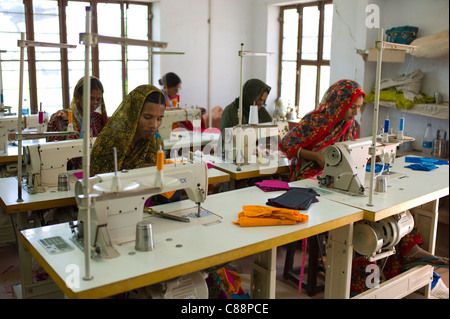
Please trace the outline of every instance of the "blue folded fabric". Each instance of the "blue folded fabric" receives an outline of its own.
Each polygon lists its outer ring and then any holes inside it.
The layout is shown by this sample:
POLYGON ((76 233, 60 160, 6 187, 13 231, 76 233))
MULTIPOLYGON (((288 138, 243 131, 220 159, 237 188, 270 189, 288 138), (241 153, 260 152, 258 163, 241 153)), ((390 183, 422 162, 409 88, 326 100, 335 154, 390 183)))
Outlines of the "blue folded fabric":
POLYGON ((426 171, 430 171, 439 167, 435 166, 437 165, 422 162, 422 163, 407 165, 409 166, 405 166, 405 168, 410 168, 414 170, 426 171))
POLYGON ((420 163, 424 162, 428 163, 432 163, 436 165, 449 165, 449 163, 448 161, 431 158, 423 157, 407 157, 409 156, 405 157, 405 162, 408 163, 420 163))
MULTIPOLYGON (((375 173, 378 173, 387 169, 388 167, 388 165, 384 165, 384 168, 382 164, 377 164, 376 162, 375 167, 375 173)), ((371 164, 367 164, 366 167, 366 171, 369 172, 371 171, 371 164)), ((393 166, 389 166, 389 168, 391 167, 393 166)))

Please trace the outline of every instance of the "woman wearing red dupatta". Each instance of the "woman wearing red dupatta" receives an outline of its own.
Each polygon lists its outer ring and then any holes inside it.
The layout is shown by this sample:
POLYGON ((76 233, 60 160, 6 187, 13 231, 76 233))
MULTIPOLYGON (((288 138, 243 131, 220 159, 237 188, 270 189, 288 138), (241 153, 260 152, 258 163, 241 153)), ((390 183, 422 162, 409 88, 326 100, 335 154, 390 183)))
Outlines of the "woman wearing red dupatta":
POLYGON ((359 131, 359 124, 354 118, 359 112, 360 108, 364 101, 365 94, 359 84, 354 81, 348 80, 340 80, 331 86, 324 95, 318 108, 304 116, 302 120, 284 137, 279 144, 279 148, 284 152, 291 161, 290 174, 290 181, 298 180, 315 177, 321 173, 324 165, 324 158, 321 150, 335 142, 356 139, 359 131))

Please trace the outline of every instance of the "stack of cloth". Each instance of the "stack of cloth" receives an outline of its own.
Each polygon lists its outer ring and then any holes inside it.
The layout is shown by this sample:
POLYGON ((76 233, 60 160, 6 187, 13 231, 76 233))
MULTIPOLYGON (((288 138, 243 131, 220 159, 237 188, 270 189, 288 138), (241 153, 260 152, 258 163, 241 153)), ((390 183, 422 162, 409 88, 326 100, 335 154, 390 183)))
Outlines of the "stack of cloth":
POLYGON ((298 222, 307 222, 310 216, 302 214, 297 210, 291 209, 270 207, 255 205, 243 205, 243 211, 238 214, 238 220, 232 222, 242 227, 266 226, 283 225, 294 225, 298 222))
POLYGON ((312 203, 318 202, 316 196, 320 196, 314 189, 308 188, 292 187, 287 191, 283 194, 275 198, 269 199, 266 204, 270 206, 299 210, 307 210, 312 203))
POLYGON ((255 187, 256 186, 265 192, 275 191, 284 190, 289 190, 290 188, 289 184, 287 182, 276 180, 262 180, 264 181, 255 183, 255 187))
POLYGON ((405 157, 405 163, 413 163, 404 167, 406 168, 410 168, 414 170, 429 171, 430 171, 439 167, 435 165, 449 165, 448 161, 435 159, 431 158, 421 157, 405 157))

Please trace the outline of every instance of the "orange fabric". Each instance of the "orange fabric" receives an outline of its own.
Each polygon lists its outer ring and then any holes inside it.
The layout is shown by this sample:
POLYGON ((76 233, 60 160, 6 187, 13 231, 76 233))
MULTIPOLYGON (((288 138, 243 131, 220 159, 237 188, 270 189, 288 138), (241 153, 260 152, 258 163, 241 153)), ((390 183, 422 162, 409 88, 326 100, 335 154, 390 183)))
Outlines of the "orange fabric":
POLYGON ((240 292, 241 284, 241 278, 236 272, 229 270, 224 269, 226 268, 221 268, 217 270, 218 274, 228 292, 232 294, 237 294, 240 292), (232 278, 233 283, 231 283, 228 277, 227 272, 232 278))
POLYGON ((243 227, 264 226, 279 225, 293 225, 299 222, 308 222, 309 216, 301 213, 297 210, 282 208, 253 205, 243 205, 243 211, 238 214, 238 220, 232 223, 237 224, 243 227))

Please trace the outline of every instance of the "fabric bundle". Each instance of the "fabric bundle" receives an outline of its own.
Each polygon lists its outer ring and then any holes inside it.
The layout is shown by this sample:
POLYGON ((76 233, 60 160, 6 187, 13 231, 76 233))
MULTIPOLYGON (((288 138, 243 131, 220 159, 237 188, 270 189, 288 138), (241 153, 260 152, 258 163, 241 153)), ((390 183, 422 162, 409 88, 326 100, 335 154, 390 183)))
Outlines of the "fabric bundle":
POLYGON ((238 214, 238 220, 232 223, 237 224, 242 227, 266 226, 281 225, 294 225, 298 222, 304 222, 308 221, 309 217, 308 215, 301 214, 298 210, 282 208, 269 207, 265 206, 253 205, 244 205, 242 212, 238 214))
POLYGON ((292 187, 287 191, 283 194, 277 197, 268 200, 267 205, 271 206, 284 208, 298 210, 307 210, 312 203, 318 202, 317 196, 321 196, 311 188, 292 187))
POLYGON ((426 171, 430 171, 439 167, 435 165, 450 165, 447 161, 430 158, 412 157, 405 157, 405 163, 413 163, 405 167, 405 168, 409 168, 415 170, 426 171))
POLYGON ((264 181, 255 183, 256 186, 265 192, 275 191, 282 190, 289 190, 290 188, 289 184, 287 182, 275 180, 262 180, 264 181))

